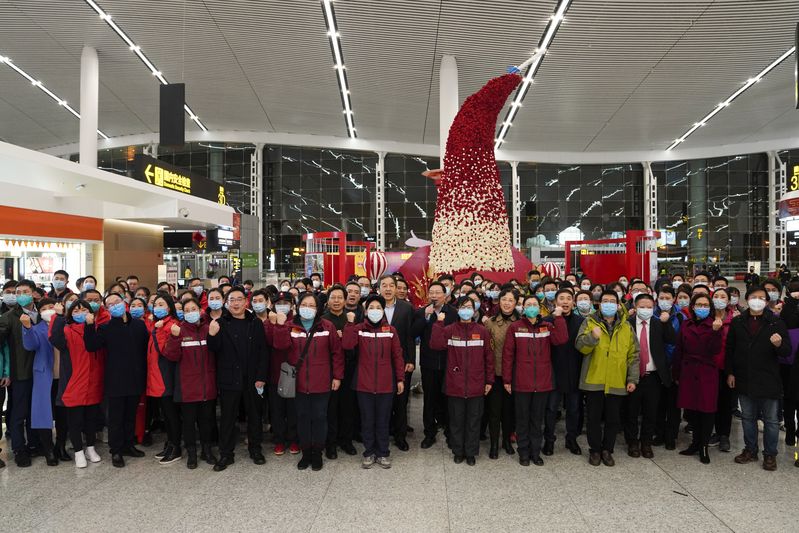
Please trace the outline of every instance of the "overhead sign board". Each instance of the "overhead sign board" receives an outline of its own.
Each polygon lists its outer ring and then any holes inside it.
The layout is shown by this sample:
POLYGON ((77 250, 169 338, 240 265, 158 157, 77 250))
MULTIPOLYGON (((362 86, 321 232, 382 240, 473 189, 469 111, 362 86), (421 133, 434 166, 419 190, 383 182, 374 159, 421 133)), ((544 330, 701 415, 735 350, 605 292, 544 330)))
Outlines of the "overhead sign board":
POLYGON ((207 200, 223 205, 227 205, 224 186, 209 179, 191 173, 183 169, 142 154, 136 154, 134 162, 133 178, 160 188, 171 190, 207 200))

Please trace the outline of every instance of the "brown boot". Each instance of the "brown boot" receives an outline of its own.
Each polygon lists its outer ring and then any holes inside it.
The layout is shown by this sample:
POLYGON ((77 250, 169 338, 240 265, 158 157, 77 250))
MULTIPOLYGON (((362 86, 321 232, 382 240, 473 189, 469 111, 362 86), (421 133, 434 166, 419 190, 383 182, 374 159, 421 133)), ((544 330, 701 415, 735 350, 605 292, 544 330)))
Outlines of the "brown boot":
POLYGON ((651 459, 654 458, 653 450, 652 449, 651 444, 647 443, 642 443, 641 448, 641 456, 647 459, 651 459))
POLYGON ((641 457, 641 453, 639 441, 635 440, 628 443, 628 452, 627 452, 630 457, 637 458, 641 457))
POLYGON ((601 458, 600 453, 591 451, 589 455, 589 464, 593 466, 599 466, 601 462, 601 458))
POLYGON ((776 457, 774 456, 764 454, 762 466, 764 470, 769 471, 776 471, 777 467, 776 457))
POLYGON ((601 452, 601 456, 602 464, 603 462, 606 466, 611 467, 615 466, 615 462, 613 458, 612 453, 609 451, 604 450, 601 452))
POLYGON ((756 462, 758 458, 757 453, 753 454, 752 452, 745 448, 739 455, 734 458, 734 461, 739 464, 747 464, 751 462, 756 462))

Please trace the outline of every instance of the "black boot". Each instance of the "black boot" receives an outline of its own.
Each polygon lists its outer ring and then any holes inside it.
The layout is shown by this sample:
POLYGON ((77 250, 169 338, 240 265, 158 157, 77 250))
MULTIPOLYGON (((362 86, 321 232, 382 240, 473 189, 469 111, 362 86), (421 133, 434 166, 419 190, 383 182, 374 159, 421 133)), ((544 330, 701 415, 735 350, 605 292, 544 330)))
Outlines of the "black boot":
POLYGON ((214 465, 217 463, 217 459, 214 455, 213 450, 211 445, 205 442, 202 446, 200 458, 210 465, 214 465))
POLYGON ((198 465, 196 447, 186 447, 188 457, 187 462, 187 469, 196 469, 198 465))
POLYGON ((699 449, 700 459, 701 463, 705 464, 709 464, 710 462, 708 446, 703 446, 699 449))
POLYGON ((296 467, 300 470, 305 470, 311 465, 312 459, 312 450, 302 450, 302 457, 298 463, 296 467))
POLYGON ((71 456, 67 453, 65 443, 57 443, 54 451, 59 461, 70 461, 72 460, 71 456))
POLYGON ((490 459, 498 459, 498 440, 499 439, 492 437, 490 445, 489 456, 490 459))
POLYGON ((701 446, 695 441, 693 441, 688 448, 679 452, 680 455, 690 456, 695 455, 700 451, 701 446))
POLYGON ((502 447, 505 452, 509 455, 514 455, 515 451, 513 447, 509 437, 507 437, 503 439, 502 447))
POLYGON ((311 453, 313 454, 311 459, 312 465, 312 471, 318 471, 322 469, 323 465, 322 453, 321 449, 316 449, 311 453))

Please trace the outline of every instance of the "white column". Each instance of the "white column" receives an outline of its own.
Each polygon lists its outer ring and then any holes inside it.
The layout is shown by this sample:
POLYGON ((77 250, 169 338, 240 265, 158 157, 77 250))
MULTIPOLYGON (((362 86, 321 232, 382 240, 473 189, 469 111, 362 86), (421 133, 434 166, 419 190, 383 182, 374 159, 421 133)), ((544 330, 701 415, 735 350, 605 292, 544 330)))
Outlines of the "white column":
POLYGON ((263 170, 262 157, 264 144, 256 143, 254 152, 251 156, 250 197, 250 214, 254 216, 258 217, 258 245, 257 249, 258 257, 258 272, 257 276, 259 280, 263 280, 263 270, 264 234, 263 230, 264 224, 264 213, 262 201, 263 193, 263 170))
POLYGON ((458 69, 455 57, 450 55, 444 55, 441 60, 439 77, 440 81, 439 97, 440 101, 439 105, 440 113, 439 121, 440 127, 440 148, 441 168, 443 168, 446 145, 450 127, 457 113, 459 106, 458 75, 458 69))
POLYGON ((80 95, 80 107, 79 111, 81 115, 80 123, 79 152, 80 163, 92 167, 97 167, 98 143, 98 112, 99 90, 99 64, 96 49, 89 47, 84 47, 81 56, 80 95))
POLYGON ((644 213, 644 229, 649 230, 658 230, 657 194, 657 185, 656 178, 652 171, 650 162, 642 162, 643 171, 644 199, 645 206, 644 213))
POLYGON ((510 163, 512 170, 512 182, 511 186, 512 202, 512 244, 515 248, 520 249, 520 211, 521 207, 520 202, 520 184, 517 169, 518 165, 518 161, 511 161, 510 163))
POLYGON ((385 251, 385 188, 384 165, 386 152, 377 152, 378 160, 376 167, 376 238, 376 249, 379 251, 385 251))
POLYGON ((777 164, 775 152, 767 152, 768 162, 768 188, 769 192, 768 205, 768 272, 775 272, 777 267, 776 262, 777 232, 777 196, 776 192, 777 184, 777 164))

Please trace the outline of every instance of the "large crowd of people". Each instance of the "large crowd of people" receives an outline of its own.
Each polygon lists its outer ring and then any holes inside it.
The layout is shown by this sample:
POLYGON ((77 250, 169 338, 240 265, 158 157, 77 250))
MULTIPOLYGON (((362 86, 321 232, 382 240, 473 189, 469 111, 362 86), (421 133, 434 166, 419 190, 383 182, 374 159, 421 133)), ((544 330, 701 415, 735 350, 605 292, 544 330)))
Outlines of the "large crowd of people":
POLYGON ((623 434, 629 458, 653 458, 657 447, 675 454, 682 423, 692 442, 678 453, 709 464, 711 448, 731 452, 730 435, 734 417, 741 419, 745 447, 733 460, 740 464, 761 461, 764 470, 776 470, 780 430, 787 445, 795 445, 799 370, 788 330, 799 328, 799 281, 748 277, 744 296, 718 273, 664 274, 652 284, 624 276, 603 286, 578 272, 554 280, 533 269, 525 279, 502 284, 476 273, 458 282, 447 274, 428 284, 425 305, 415 308, 408 299, 408 284, 398 273, 375 280, 355 275, 344 285, 325 286, 321 274, 258 288, 222 275, 210 289, 199 277, 188 280, 183 290, 163 281, 153 290, 140 285, 135 275, 117 279, 101 292, 95 277, 86 275, 71 286, 67 271, 55 271, 49 291, 26 279, 5 282, 0 307, 0 405, 5 405, 6 435, 17 467, 28 467, 37 456, 51 467, 70 461, 78 468, 103 461, 96 442, 107 433, 108 453, 114 468, 147 454, 138 446, 153 447, 153 432, 164 437, 163 449, 153 454, 161 466, 184 460, 191 470, 201 461, 221 472, 234 463, 241 425, 246 428, 247 455, 256 466, 266 463, 263 445, 268 441, 275 456, 298 455, 297 468, 319 470, 340 452, 356 456, 362 443, 362 468, 391 467, 390 447, 408 451, 408 412, 413 373, 420 367, 423 408, 421 448, 430 449, 442 433, 456 463, 476 464, 482 442, 487 440, 489 460, 516 455, 521 466, 539 465, 556 452, 556 425, 562 417, 565 425, 564 453, 584 454, 577 437, 586 434, 588 464, 613 466, 618 434, 623 434))

